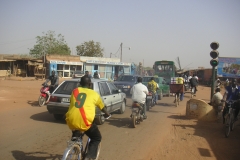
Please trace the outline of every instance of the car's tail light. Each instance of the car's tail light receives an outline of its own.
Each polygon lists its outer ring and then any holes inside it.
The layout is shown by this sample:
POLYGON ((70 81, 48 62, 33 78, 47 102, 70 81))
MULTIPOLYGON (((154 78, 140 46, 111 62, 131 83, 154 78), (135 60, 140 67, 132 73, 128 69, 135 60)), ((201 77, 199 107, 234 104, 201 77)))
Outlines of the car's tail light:
POLYGON ((57 97, 55 96, 51 96, 49 101, 52 102, 57 102, 57 97))
POLYGON ((61 102, 60 98, 56 96, 51 96, 49 101, 52 102, 61 102))

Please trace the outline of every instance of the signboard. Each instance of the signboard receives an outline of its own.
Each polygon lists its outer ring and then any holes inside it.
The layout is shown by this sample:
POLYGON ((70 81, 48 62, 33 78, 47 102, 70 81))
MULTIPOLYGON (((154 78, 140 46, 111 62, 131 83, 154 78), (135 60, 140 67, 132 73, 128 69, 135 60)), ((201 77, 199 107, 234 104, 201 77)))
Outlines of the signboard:
POLYGON ((75 62, 65 61, 51 60, 50 61, 50 65, 51 63, 54 64, 62 64, 75 65, 81 65, 84 63, 80 62, 75 62))
POLYGON ((228 57, 220 57, 218 58, 219 62, 217 70, 217 75, 220 77, 238 78, 240 78, 240 58, 228 57))
POLYGON ((131 64, 131 63, 117 62, 111 62, 105 61, 91 60, 86 60, 86 63, 100 64, 114 65, 123 65, 127 66, 125 65, 130 66, 131 64))

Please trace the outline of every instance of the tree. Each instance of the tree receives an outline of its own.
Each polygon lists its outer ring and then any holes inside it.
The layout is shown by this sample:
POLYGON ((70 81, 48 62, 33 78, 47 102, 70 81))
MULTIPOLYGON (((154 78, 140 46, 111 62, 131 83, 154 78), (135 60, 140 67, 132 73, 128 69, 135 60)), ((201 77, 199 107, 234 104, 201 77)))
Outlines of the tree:
POLYGON ((76 47, 77 55, 83 56, 96 57, 103 57, 103 53, 104 49, 102 48, 101 47, 100 42, 96 42, 96 43, 92 40, 92 41, 82 43, 84 44, 79 45, 76 47))
POLYGON ((57 35, 57 38, 54 31, 49 31, 45 34, 43 31, 44 36, 38 36, 36 37, 37 41, 36 42, 37 44, 31 49, 30 50, 29 54, 37 58, 38 58, 44 55, 45 54, 50 54, 48 55, 55 54, 66 55, 70 55, 71 52, 70 49, 66 43, 65 39, 64 41, 64 36, 63 36, 60 34, 57 35))

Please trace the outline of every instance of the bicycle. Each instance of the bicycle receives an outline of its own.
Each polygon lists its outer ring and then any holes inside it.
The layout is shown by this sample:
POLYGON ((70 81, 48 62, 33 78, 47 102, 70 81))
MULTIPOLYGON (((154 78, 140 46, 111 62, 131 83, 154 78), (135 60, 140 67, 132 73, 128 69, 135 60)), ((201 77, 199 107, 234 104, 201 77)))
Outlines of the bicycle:
MULTIPOLYGON (((84 160, 88 151, 90 141, 92 140, 89 137, 87 140, 85 147, 84 146, 83 140, 84 132, 81 132, 79 137, 72 137, 67 143, 67 147, 64 152, 62 159, 63 160, 84 160)), ((94 160, 97 160, 99 158, 101 146, 101 142, 100 142, 98 147, 96 159, 94 160)), ((110 115, 110 116, 106 118, 104 119, 108 119, 112 116, 110 115)))
POLYGON ((179 106, 180 98, 180 93, 176 93, 175 96, 175 100, 174 101, 177 108, 179 106))
POLYGON ((224 107, 227 107, 227 112, 224 116, 225 122, 225 137, 227 138, 229 135, 231 130, 232 132, 234 128, 234 121, 235 123, 234 117, 235 113, 235 109, 233 105, 236 101, 231 100, 229 101, 224 101, 226 102, 226 106, 224 107))

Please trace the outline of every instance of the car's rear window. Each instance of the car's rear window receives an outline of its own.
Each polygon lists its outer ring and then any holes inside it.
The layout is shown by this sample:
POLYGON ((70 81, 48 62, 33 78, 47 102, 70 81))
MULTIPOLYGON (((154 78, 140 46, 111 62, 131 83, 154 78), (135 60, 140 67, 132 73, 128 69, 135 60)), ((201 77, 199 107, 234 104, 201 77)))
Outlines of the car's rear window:
POLYGON ((63 82, 63 84, 53 93, 58 94, 64 94, 71 95, 72 91, 79 86, 79 82, 73 81, 67 81, 63 82))
MULTIPOLYGON (((145 82, 149 82, 151 79, 151 77, 143 77, 143 80, 141 81, 145 82)), ((157 83, 159 83, 159 79, 158 78, 154 78, 154 81, 157 83)))
MULTIPOLYGON (((76 81, 65 81, 54 93, 55 94, 64 94, 71 95, 72 92, 75 88, 80 87, 80 83, 76 81)), ((90 88, 93 89, 93 83, 91 83, 90 88)))
POLYGON ((135 77, 131 76, 121 76, 116 80, 118 81, 122 81, 135 82, 135 77))

